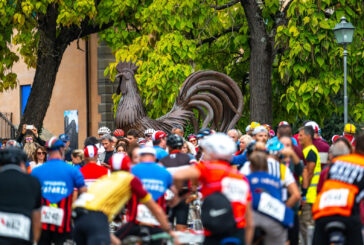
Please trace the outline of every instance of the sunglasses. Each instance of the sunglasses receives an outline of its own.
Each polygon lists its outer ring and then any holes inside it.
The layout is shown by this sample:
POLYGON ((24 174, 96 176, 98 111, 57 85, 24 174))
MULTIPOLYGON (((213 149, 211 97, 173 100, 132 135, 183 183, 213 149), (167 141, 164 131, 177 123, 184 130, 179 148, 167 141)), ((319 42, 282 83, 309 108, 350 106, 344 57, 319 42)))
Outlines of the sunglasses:
POLYGON ((37 155, 43 155, 41 154, 46 155, 46 152, 37 152, 37 155))
POLYGON ((151 135, 153 134, 146 134, 145 137, 149 137, 148 138, 153 136, 151 135))
POLYGON ((26 139, 25 137, 26 141, 29 141, 34 139, 31 137, 26 137, 26 139))
POLYGON ((196 142, 198 140, 194 139, 191 139, 190 142, 196 142))

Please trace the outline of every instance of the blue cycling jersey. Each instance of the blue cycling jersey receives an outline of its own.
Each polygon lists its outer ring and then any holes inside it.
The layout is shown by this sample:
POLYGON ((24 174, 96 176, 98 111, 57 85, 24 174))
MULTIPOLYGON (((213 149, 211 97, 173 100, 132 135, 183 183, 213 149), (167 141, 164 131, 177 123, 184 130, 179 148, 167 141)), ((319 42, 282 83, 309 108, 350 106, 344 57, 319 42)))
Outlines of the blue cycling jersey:
POLYGON ((235 156, 233 156, 233 158, 231 162, 231 165, 239 165, 237 166, 242 167, 245 163, 247 160, 247 151, 245 150, 242 154, 235 156))
POLYGON ((144 188, 150 193, 156 202, 161 196, 163 196, 167 189, 172 185, 173 181, 172 176, 165 167, 158 165, 160 164, 149 162, 144 162, 136 165, 131 168, 132 174, 139 178, 143 184, 144 188))
MULTIPOLYGON (((270 144, 268 143, 273 142, 278 141, 278 137, 276 136, 274 137, 269 140, 268 140, 267 144, 270 144)), ((292 143, 293 145, 298 146, 298 144, 295 138, 293 137, 291 137, 292 143)))
POLYGON ((293 224, 293 216, 294 214, 292 210, 286 206, 282 200, 282 187, 280 179, 269 174, 265 172, 255 172, 247 176, 246 176, 249 181, 251 189, 253 202, 253 209, 258 212, 263 214, 281 223, 285 227, 291 227, 293 224))
POLYGON ((42 196, 46 199, 51 203, 57 203, 63 199, 69 196, 74 190, 74 188, 80 188, 85 186, 84 178, 80 171, 69 164, 61 160, 57 159, 51 159, 46 162, 33 170, 30 174, 34 176, 40 181, 42 189, 42 196))
POLYGON ((156 151, 156 157, 157 161, 158 161, 163 158, 167 156, 168 156, 168 155, 167 151, 162 148, 159 146, 154 146, 154 148, 156 151))

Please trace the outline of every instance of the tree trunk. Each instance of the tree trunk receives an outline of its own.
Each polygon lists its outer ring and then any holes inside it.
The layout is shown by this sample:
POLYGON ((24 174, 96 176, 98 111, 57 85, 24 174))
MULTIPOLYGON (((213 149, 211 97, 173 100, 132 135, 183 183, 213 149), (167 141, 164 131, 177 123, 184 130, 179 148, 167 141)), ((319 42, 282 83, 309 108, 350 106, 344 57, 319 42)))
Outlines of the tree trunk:
POLYGON ((40 36, 38 45, 36 70, 30 95, 25 109, 19 125, 18 134, 21 132, 23 123, 33 125, 39 130, 41 130, 43 121, 50 103, 51 97, 57 74, 64 52, 68 44, 57 42, 56 35, 56 21, 57 15, 55 12, 55 6, 51 6, 47 12, 47 14, 44 18, 39 20, 39 29, 38 29, 40 36))
POLYGON ((241 3, 244 9, 248 23, 250 34, 249 39, 250 51, 250 71, 249 75, 250 91, 250 120, 259 122, 260 123, 265 123, 272 124, 272 83, 271 79, 273 60, 273 39, 267 33, 264 21, 262 17, 260 8, 255 0, 241 0, 241 3))

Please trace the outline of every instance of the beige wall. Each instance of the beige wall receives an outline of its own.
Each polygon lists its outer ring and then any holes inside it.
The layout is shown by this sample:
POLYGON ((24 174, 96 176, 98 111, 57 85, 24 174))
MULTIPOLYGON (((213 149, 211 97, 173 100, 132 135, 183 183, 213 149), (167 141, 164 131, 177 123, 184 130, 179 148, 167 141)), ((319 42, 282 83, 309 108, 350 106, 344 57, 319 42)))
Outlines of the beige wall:
MULTIPOLYGON (((83 147, 83 140, 87 137, 86 102, 86 53, 78 49, 75 41, 67 49, 64 54, 56 79, 50 104, 43 124, 45 129, 54 135, 58 135, 64 132, 64 110, 78 110, 79 122, 79 147, 83 147)), ((18 74, 19 83, 16 89, 0 93, 0 112, 13 112, 13 124, 17 125, 20 121, 20 85, 32 84, 34 74, 34 69, 28 69, 21 59, 12 69, 18 74)), ((97 38, 94 34, 90 39, 89 44, 90 53, 89 51, 90 104, 90 131, 92 136, 97 134, 98 123, 101 119, 98 109, 98 105, 101 101, 100 97, 97 93, 97 38)), ((85 50, 85 40, 80 40, 79 45, 82 50, 85 50)))

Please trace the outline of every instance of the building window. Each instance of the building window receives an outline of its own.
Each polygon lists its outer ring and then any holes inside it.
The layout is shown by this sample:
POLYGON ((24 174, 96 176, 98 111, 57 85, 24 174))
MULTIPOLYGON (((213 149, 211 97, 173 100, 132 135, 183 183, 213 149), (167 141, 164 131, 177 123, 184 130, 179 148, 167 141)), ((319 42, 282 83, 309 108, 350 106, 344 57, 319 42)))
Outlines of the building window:
POLYGON ((31 91, 31 85, 21 85, 20 94, 21 92, 20 96, 21 116, 23 115, 28 99, 31 91))

